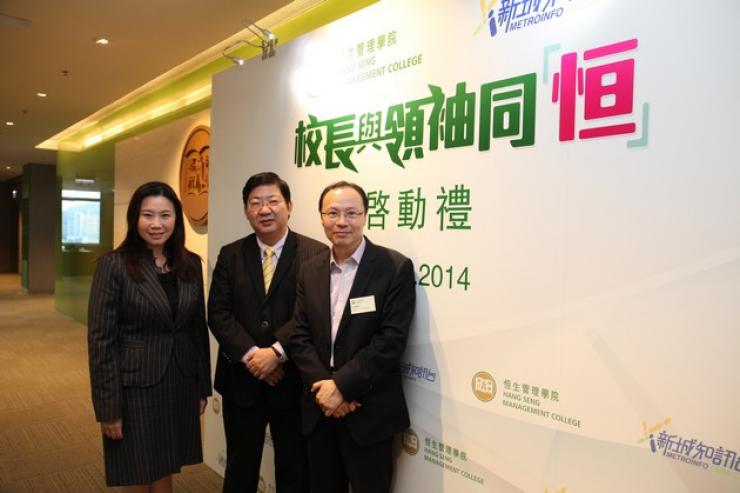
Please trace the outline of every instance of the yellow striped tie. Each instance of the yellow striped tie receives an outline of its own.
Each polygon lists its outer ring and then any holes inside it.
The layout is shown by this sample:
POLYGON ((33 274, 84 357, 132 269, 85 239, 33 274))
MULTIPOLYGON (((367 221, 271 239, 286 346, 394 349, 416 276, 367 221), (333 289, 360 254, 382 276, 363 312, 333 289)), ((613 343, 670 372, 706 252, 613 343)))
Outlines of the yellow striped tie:
POLYGON ((266 294, 269 290, 269 288, 274 272, 274 267, 273 258, 274 250, 270 247, 266 247, 264 251, 264 257, 262 265, 263 276, 265 292, 266 294))

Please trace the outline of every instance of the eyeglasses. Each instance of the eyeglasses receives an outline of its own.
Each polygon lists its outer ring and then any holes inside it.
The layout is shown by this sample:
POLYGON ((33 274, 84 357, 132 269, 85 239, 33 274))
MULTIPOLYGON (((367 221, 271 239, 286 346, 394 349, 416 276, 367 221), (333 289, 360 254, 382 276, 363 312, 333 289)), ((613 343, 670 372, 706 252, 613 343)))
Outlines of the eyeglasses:
POLYGON ((250 200, 247 205, 248 209, 255 211, 260 209, 265 206, 269 207, 270 209, 274 209, 278 207, 282 202, 282 200, 275 198, 271 198, 266 200, 256 199, 250 200))
POLYGON ((362 211, 353 210, 343 211, 330 210, 325 212, 321 212, 321 215, 328 220, 333 222, 339 219, 343 215, 347 221, 352 221, 357 220, 366 213, 362 211))

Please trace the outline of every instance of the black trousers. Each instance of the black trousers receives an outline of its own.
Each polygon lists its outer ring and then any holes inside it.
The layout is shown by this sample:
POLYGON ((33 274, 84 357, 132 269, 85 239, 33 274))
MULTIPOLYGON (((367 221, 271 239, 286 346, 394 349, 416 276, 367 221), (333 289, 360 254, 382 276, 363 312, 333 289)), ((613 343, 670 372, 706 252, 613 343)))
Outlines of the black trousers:
POLYGON ((390 491, 393 472, 392 437, 367 446, 360 445, 352 438, 343 419, 322 417, 314 430, 308 437, 309 463, 311 468, 312 493, 347 493, 349 483, 353 493, 386 493, 390 491))
POLYGON ((227 448, 226 466, 223 493, 252 493, 257 491, 266 427, 269 422, 275 455, 275 476, 277 493, 308 493, 310 489, 306 444, 301 432, 300 407, 286 410, 271 408, 267 399, 262 399, 249 407, 241 407, 224 398, 222 408, 227 448))

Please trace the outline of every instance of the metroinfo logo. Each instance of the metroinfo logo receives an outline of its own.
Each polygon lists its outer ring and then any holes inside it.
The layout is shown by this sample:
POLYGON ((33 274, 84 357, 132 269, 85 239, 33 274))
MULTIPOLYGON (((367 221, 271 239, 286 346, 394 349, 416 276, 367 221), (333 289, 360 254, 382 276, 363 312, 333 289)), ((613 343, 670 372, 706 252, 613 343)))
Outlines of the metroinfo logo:
POLYGON ((532 26, 544 23, 563 16, 567 5, 571 3, 571 0, 480 0, 480 22, 474 31, 474 35, 487 31, 492 38, 514 31, 526 29, 532 26))
POLYGON ((643 436, 639 439, 638 443, 648 442, 650 452, 656 455, 662 455, 664 459, 680 462, 687 466, 707 470, 727 476, 736 478, 740 468, 740 455, 737 447, 730 448, 727 443, 720 443, 705 441, 693 436, 686 436, 675 433, 668 427, 674 423, 670 417, 651 426, 645 419, 642 424, 643 436))

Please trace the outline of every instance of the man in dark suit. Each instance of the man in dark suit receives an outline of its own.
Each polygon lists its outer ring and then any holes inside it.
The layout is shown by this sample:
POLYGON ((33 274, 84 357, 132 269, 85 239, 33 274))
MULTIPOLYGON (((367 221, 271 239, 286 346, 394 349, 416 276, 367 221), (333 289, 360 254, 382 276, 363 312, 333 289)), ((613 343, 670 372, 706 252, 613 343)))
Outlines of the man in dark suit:
POLYGON ((350 484, 354 493, 381 493, 390 491, 393 469, 392 443, 394 434, 409 426, 409 416, 401 384, 400 359, 404 351, 415 306, 415 281, 412 261, 397 252, 374 244, 362 235, 368 204, 367 195, 358 185, 340 181, 325 188, 318 203, 325 232, 333 249, 306 262, 299 274, 294 329, 291 339, 291 356, 303 377, 304 389, 302 403, 303 431, 307 434, 313 491, 323 493, 346 493, 350 484))
POLYGON ((288 222, 292 208, 289 186, 273 172, 254 174, 245 184, 242 194, 245 215, 255 233, 225 246, 221 250, 213 273, 208 304, 209 327, 220 344, 214 386, 223 396, 223 416, 227 448, 224 492, 253 492, 257 490, 266 426, 269 422, 275 456, 275 474, 278 493, 307 492, 310 486, 305 443, 300 430, 300 378, 287 352, 296 293, 296 272, 307 259, 329 249, 325 245, 288 229, 288 222))

